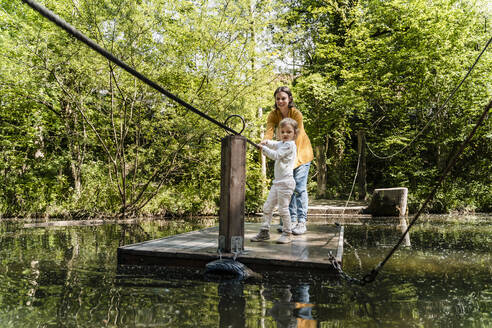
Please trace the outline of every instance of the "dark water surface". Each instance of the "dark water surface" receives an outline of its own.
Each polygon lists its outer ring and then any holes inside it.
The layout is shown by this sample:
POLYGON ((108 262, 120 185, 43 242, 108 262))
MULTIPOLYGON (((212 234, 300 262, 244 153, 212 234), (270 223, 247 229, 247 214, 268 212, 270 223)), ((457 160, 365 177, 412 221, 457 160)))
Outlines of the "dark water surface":
MULTIPOLYGON (((351 285, 340 279, 306 275, 272 274, 259 281, 248 281, 244 283, 212 282, 202 279, 199 271, 168 272, 164 271, 145 272, 117 269, 116 251, 119 246, 198 229, 216 224, 213 220, 190 222, 143 221, 138 223, 79 226, 61 226, 37 227, 24 221, 0 221, 0 327, 492 327, 492 215, 470 216, 430 216, 422 218, 412 229, 406 246, 399 249, 380 273, 375 282, 364 287, 351 285)), ((401 235, 401 223, 394 219, 381 219, 368 222, 347 221, 345 227, 344 271, 359 278, 380 262, 401 235)))

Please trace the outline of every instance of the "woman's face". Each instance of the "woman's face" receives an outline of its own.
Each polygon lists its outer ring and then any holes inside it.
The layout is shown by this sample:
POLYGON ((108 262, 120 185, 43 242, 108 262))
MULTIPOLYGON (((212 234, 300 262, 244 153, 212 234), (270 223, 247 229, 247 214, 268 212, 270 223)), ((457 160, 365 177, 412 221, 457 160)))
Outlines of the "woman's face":
POLYGON ((275 101, 277 108, 281 110, 285 110, 288 109, 288 105, 290 100, 288 94, 284 92, 278 92, 275 96, 275 101))

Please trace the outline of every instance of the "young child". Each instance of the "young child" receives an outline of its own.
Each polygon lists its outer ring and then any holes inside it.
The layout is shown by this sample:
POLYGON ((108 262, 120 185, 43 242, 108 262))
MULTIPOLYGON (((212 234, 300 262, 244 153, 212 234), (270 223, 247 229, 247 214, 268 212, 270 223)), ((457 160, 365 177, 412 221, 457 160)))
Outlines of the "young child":
POLYGON ((264 140, 259 145, 264 155, 275 161, 274 172, 274 179, 268 196, 263 208, 264 220, 259 232, 251 241, 255 242, 269 240, 270 238, 269 232, 272 218, 273 209, 277 204, 279 215, 283 222, 283 229, 282 234, 276 242, 282 244, 291 243, 291 221, 289 211, 289 204, 295 188, 295 181, 293 175, 293 170, 296 158, 296 149, 295 140, 297 136, 298 125, 296 121, 290 118, 284 118, 279 123, 279 137, 280 141, 264 140))

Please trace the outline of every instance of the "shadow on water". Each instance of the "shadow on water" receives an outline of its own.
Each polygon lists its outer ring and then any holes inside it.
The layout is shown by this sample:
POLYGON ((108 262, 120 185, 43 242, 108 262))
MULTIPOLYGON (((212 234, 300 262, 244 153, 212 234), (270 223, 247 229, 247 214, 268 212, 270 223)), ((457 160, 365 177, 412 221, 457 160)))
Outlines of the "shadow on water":
MULTIPOLYGON (((84 225, 33 226, 21 221, 0 221, 0 327, 298 327, 492 327, 492 255, 492 216, 425 216, 412 229, 404 244, 389 261, 373 283, 364 287, 350 284, 338 278, 301 273, 269 272, 260 279, 211 281, 203 276, 203 269, 167 269, 117 268, 115 251, 119 246, 199 229, 215 224, 214 220, 193 222, 153 221, 84 225)), ((359 279, 381 261, 400 236, 407 223, 393 218, 365 220, 351 219, 337 220, 345 225, 344 270, 359 279)))

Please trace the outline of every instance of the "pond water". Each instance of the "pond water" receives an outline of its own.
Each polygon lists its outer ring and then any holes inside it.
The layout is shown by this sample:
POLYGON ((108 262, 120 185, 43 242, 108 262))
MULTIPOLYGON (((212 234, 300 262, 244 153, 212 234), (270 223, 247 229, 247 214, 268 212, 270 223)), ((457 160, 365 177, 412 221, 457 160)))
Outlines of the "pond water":
MULTIPOLYGON (((116 251, 119 246, 203 228, 215 224, 216 220, 188 221, 141 221, 134 223, 79 226, 38 226, 21 221, 0 221, 0 327, 492 327, 492 215, 456 216, 423 216, 412 229, 409 238, 387 263, 374 282, 365 286, 352 285, 341 279, 307 275, 273 274, 260 280, 240 283, 206 281, 196 271, 170 274, 165 270, 148 272, 117 269, 116 251)), ((343 266, 348 274, 360 278, 381 261, 401 235, 401 224, 393 219, 363 221, 345 220, 345 244, 343 266)))

